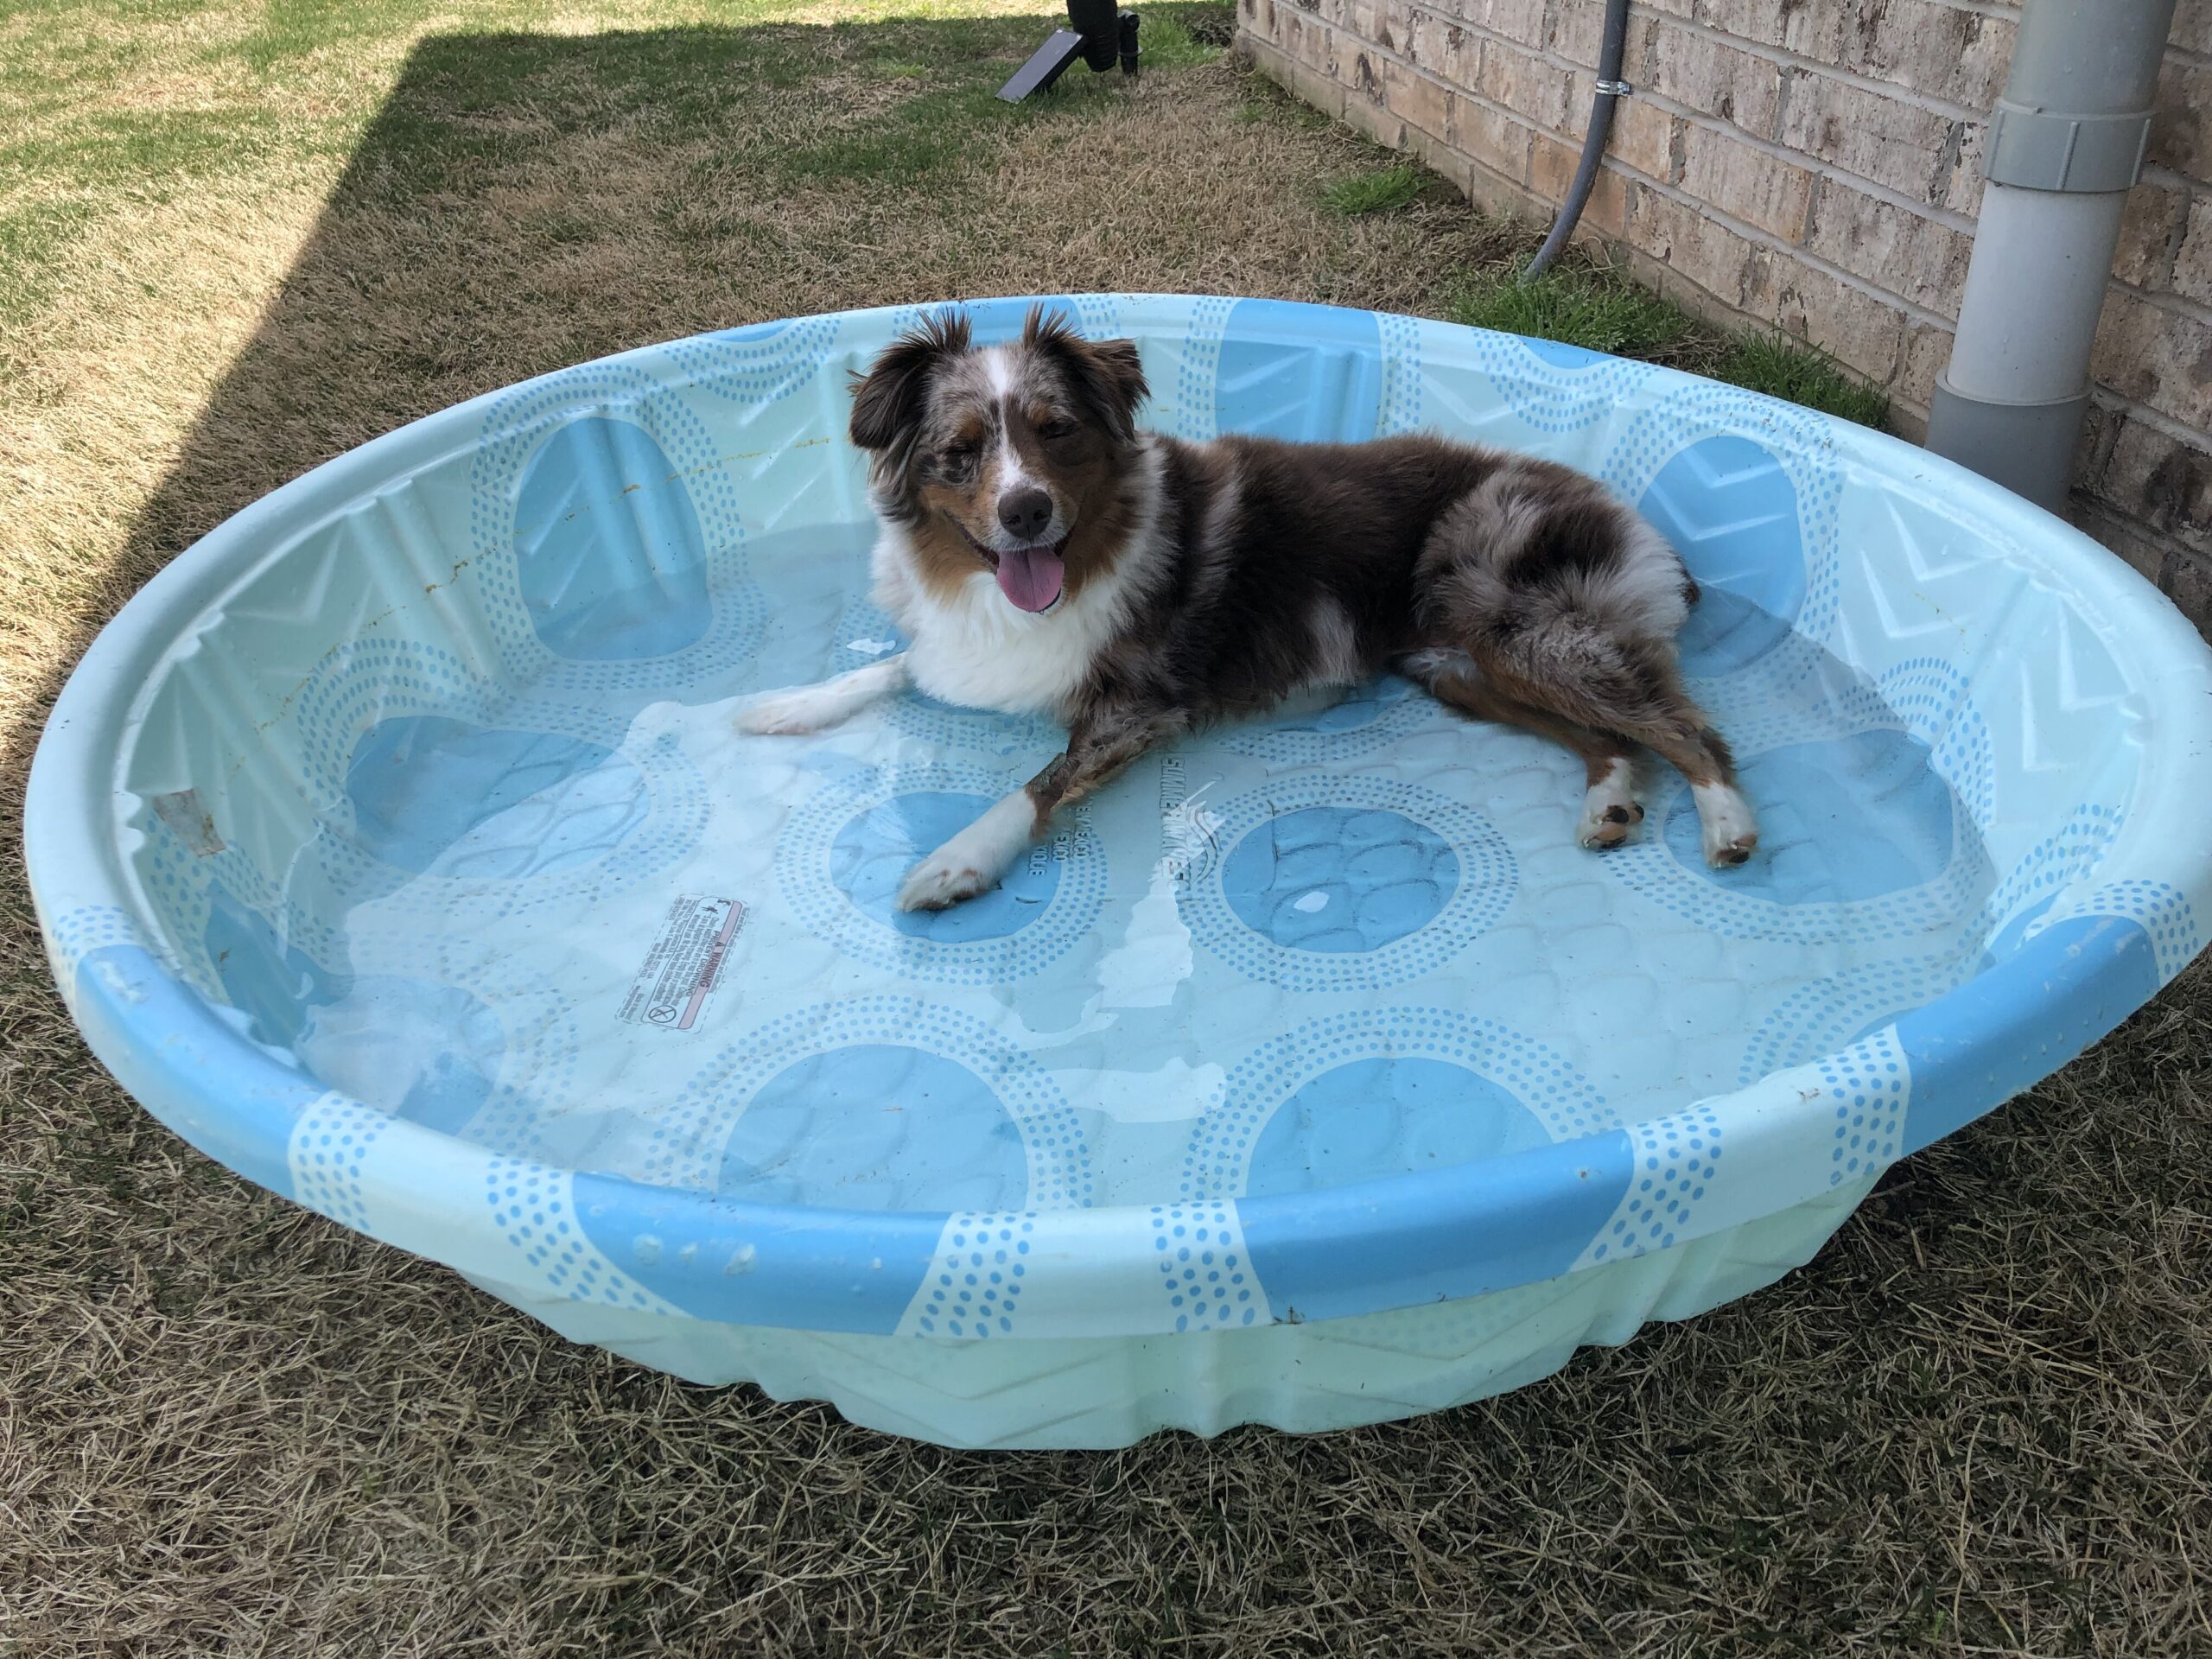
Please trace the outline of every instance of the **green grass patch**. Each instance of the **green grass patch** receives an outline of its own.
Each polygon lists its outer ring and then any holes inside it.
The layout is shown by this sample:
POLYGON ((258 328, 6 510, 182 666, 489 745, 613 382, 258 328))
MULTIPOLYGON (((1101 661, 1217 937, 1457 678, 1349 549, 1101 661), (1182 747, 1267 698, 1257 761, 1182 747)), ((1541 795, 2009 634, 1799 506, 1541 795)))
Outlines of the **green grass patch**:
POLYGON ((1325 187, 1320 196, 1325 207, 1345 218, 1395 211, 1410 205, 1421 194, 1427 182, 1422 169, 1411 164, 1401 164, 1339 177, 1325 187))
POLYGON ((1694 321, 1680 308, 1607 270, 1555 266, 1533 279, 1522 279, 1517 264, 1475 275, 1453 299, 1447 315, 1459 323, 1581 346, 1590 350, 1626 356, 1656 356, 1683 344, 1694 330, 1694 321))
POLYGON ((1615 268, 1577 263, 1557 264, 1531 280, 1520 276, 1526 250, 1517 250, 1510 263, 1468 276, 1452 297, 1446 315, 1457 322, 1679 367, 1879 429, 1886 423, 1890 402, 1885 393, 1862 384, 1818 348, 1772 334, 1722 329, 1693 316, 1677 304, 1637 284, 1615 268))
POLYGON ((1886 426, 1890 401, 1885 392, 1854 379, 1830 357, 1814 347, 1775 335, 1746 333, 1734 336, 1714 374, 1716 378, 1879 429, 1886 426))

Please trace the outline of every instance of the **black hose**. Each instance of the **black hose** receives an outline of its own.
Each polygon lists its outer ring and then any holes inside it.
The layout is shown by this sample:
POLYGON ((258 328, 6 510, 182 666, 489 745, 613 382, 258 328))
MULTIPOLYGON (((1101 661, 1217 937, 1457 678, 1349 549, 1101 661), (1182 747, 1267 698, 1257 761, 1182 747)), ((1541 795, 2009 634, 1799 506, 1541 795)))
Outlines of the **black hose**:
POLYGON ((1629 91, 1621 79, 1629 0, 1607 0, 1592 112, 1576 173, 1547 239, 1521 276, 1524 281, 1540 275, 1566 246, 1586 204, 1606 145, 1617 100, 1629 91))

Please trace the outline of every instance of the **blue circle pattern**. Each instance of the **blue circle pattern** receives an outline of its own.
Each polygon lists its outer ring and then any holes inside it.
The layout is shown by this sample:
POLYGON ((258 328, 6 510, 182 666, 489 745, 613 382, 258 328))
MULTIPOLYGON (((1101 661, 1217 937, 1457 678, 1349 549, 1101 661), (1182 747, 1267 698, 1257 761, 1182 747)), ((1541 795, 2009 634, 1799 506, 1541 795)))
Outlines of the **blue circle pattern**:
MULTIPOLYGON (((665 1186, 715 1192, 724 1177, 726 1156, 746 1113, 766 1088, 804 1059, 865 1046, 893 1047, 935 1057, 970 1075, 1017 1128, 1026 1153, 1028 1192, 1015 1209, 1071 1209, 1090 1204, 1095 1183, 1090 1151, 1078 1118, 1046 1074, 974 1017, 908 997, 876 997, 805 1008, 747 1032, 721 1052, 687 1084, 655 1126, 632 1179, 665 1186)), ((880 1208, 925 1211, 973 1208, 943 1184, 957 1177, 939 1168, 927 1141, 928 1123, 918 1121, 904 1136, 912 1157, 893 1156, 883 1170, 880 1208)), ((963 1119, 976 1116, 979 1096, 963 1090, 955 1110, 963 1119)))
POLYGON ((1246 925, 1287 949, 1333 954, 1375 951, 1429 925, 1459 886, 1459 861, 1449 843, 1428 827, 1396 812, 1329 805, 1306 807, 1278 815, 1248 832, 1229 852, 1221 875, 1222 891, 1230 908, 1246 925))
MULTIPOLYGON (((1371 949, 1313 951, 1255 928, 1229 887, 1237 870, 1235 850, 1213 871, 1195 873, 1185 892, 1183 913, 1195 937, 1223 960, 1250 977, 1299 992, 1378 988, 1430 971, 1461 951, 1503 916, 1518 885, 1516 862, 1503 839, 1481 814, 1427 791, 1371 777, 1313 774, 1242 797, 1221 806, 1214 845, 1234 849, 1269 824, 1312 808, 1344 815, 1390 814, 1417 825, 1427 841, 1449 850, 1456 878, 1450 893, 1414 931, 1376 938, 1371 949)), ((1378 899, 1398 883, 1403 873, 1386 854, 1369 864, 1349 862, 1336 875, 1347 899, 1363 901, 1371 895, 1363 885, 1372 880, 1378 899)))
POLYGON ((392 1122, 390 1116, 337 1095, 328 1095, 309 1107, 294 1134, 289 1152, 297 1202, 358 1231, 368 1232, 371 1224, 361 1174, 368 1153, 392 1122))
MULTIPOLYGON (((1317 1079, 1376 1059, 1432 1062, 1480 1080, 1484 1102, 1507 1096, 1555 1142, 1620 1128, 1618 1116, 1599 1090, 1558 1052, 1532 1038, 1491 1021, 1435 1008, 1406 1007, 1325 1016, 1254 1049, 1230 1074, 1220 1104, 1198 1122, 1185 1155, 1179 1194, 1187 1204, 1244 1195, 1252 1158, 1274 1115, 1317 1079)), ((1393 1167, 1346 1168, 1341 1179, 1349 1182, 1416 1166, 1432 1148, 1412 1147, 1402 1131, 1389 1137, 1384 1156, 1393 1167)))
MULTIPOLYGON (((1790 790, 1815 789, 1823 798, 1817 809, 1795 798, 1783 803, 1803 835, 1796 875, 1774 874, 1765 849, 1753 859, 1751 883, 1730 880, 1743 871, 1708 873, 1696 851, 1688 786, 1672 773, 1670 792, 1649 803, 1659 829, 1606 855, 1602 869, 1665 907, 1723 937, 1818 944, 1840 938, 1916 940, 1956 927, 1976 911, 1993 879, 1976 820, 1993 812, 1994 763, 1989 733, 1957 671, 1923 658, 1897 666, 1872 688, 1861 686, 1818 713, 1774 715, 1740 729, 1739 770, 1755 780, 1764 753, 1799 745, 1840 744, 1861 768, 1889 775, 1904 763, 1901 787, 1888 797, 1865 798, 1796 767, 1790 790), (1931 849, 1943 842, 1935 819, 1948 816, 1948 856, 1935 868, 1931 849), (1886 849, 1877 858, 1857 841, 1870 836, 1886 849)), ((1750 790, 1754 807, 1768 807, 1750 790)))
POLYGON ((1300 1085, 1269 1117, 1251 1152, 1243 1197, 1262 1198, 1470 1163, 1551 1144, 1545 1125, 1507 1089, 1465 1066, 1424 1057, 1391 1056, 1349 1061, 1324 1071, 1300 1085))
POLYGON ((470 572, 512 680, 556 694, 633 695, 647 681, 677 684, 704 674, 727 679, 754 655, 766 628, 767 601, 747 572, 743 544, 747 534, 730 471, 705 421, 684 404, 683 393, 632 365, 612 361, 586 365, 515 387, 495 398, 488 410, 471 470, 470 572), (607 662, 568 659, 549 648, 530 615, 516 555, 518 492, 535 458, 563 428, 575 420, 604 421, 610 417, 638 426, 666 454, 674 475, 666 484, 685 496, 701 526, 713 623, 697 640, 645 667, 636 658, 607 662))
MULTIPOLYGON (((355 779, 343 767, 361 752, 365 735, 395 720, 446 722, 463 739, 462 750, 495 755, 485 747, 488 734, 515 731, 543 739, 544 754, 567 757, 563 784, 580 822, 573 834, 553 836, 575 855, 548 866, 520 845, 502 860, 487 842, 486 868, 509 873, 432 876, 375 855, 373 836, 326 830, 313 842, 313 855, 345 904, 392 899, 428 911, 507 916, 626 887, 657 874, 696 846, 711 816, 707 786, 673 736, 664 732, 643 745, 626 746, 626 729, 602 711, 573 705, 501 699, 467 675, 455 658, 435 648, 394 644, 353 646, 334 653, 302 690, 295 703, 307 784, 340 824, 353 810, 355 779), (644 791, 637 807, 609 817, 606 791, 575 776, 592 769, 595 754, 640 775, 644 791)), ((415 848, 414 865, 425 862, 420 843, 431 827, 420 823, 400 838, 415 848)), ((495 805, 500 779, 484 779, 484 803, 495 805)), ((449 822, 474 833, 483 826, 464 815, 449 822)))
POLYGON ((895 796, 859 813, 837 833, 830 849, 833 880, 856 906, 880 922, 908 937, 952 943, 1008 938, 1037 919, 1050 905, 1058 886, 1060 864, 1039 848, 1017 863, 997 887, 946 911, 900 911, 896 901, 906 874, 914 864, 981 817, 995 804, 995 797, 919 790, 895 796))
POLYGON ((918 797, 917 821, 939 822, 947 796, 993 803, 1017 786, 971 766, 877 767, 824 785, 792 814, 779 836, 775 861, 779 887, 795 915, 818 938, 834 943, 842 953, 917 979, 954 984, 1001 984, 1036 974, 1090 932, 1103 903, 1108 874, 1103 848, 1081 823, 1072 818, 1056 823, 1054 842, 1032 849, 1010 882, 1010 895, 995 895, 969 918, 966 906, 946 912, 944 921, 918 920, 893 909, 873 867, 894 850, 882 825, 900 817, 899 800, 918 797), (1055 864, 1049 878, 1032 873, 1039 858, 1055 864))
POLYGON ((929 1193, 929 1206, 1003 1211, 1021 1207, 1028 1198, 1027 1153, 1020 1131, 994 1091, 967 1065, 907 1043, 853 1043, 801 1057, 766 1078, 746 1102, 721 1152, 715 1190, 721 1195, 755 1202, 856 1210, 899 1208, 912 1191, 929 1193))

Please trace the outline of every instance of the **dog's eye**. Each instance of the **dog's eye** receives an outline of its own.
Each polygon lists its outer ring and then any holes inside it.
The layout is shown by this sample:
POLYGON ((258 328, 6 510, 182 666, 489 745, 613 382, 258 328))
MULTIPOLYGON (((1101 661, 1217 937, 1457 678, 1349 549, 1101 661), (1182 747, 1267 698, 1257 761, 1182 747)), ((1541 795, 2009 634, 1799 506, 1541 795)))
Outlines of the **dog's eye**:
POLYGON ((1060 419, 1053 419, 1043 423, 1038 429, 1039 436, 1047 441, 1054 441, 1072 435, 1077 429, 1074 422, 1060 419))
POLYGON ((942 461, 948 468, 954 470, 963 470, 974 463, 979 454, 979 447, 973 443, 957 443, 947 447, 942 453, 942 461))

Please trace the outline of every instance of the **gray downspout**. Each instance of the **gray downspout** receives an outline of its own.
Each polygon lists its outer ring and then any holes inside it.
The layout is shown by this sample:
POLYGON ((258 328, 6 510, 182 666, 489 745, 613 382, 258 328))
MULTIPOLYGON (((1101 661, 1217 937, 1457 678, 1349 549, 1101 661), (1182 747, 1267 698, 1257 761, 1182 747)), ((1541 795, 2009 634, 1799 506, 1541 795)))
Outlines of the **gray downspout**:
POLYGON ((1566 246, 1587 202, 1606 144, 1617 100, 1632 91, 1621 78, 1629 0, 1607 0, 1592 111, 1576 173, 1548 237, 1521 276, 1524 282, 1541 274, 1566 246))
POLYGON ((2007 80, 1987 133, 1983 199, 1952 354, 1933 394, 1926 446, 2050 510, 2064 504, 2088 398, 2090 355, 2112 267, 2127 193, 2139 174, 2176 0, 2026 0, 2007 80))

